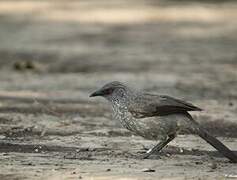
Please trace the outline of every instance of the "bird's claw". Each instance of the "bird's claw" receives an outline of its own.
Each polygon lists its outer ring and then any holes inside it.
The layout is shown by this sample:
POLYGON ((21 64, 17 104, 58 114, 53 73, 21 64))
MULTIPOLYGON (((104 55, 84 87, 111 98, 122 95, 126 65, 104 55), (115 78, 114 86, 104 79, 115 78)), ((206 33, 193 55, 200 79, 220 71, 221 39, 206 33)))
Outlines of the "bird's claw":
POLYGON ((150 155, 149 153, 145 153, 139 156, 141 157, 139 158, 143 159, 147 159, 151 156, 150 155))
MULTIPOLYGON (((145 153, 141 155, 138 155, 138 159, 149 159, 150 158, 152 154, 148 153, 145 153)), ((159 155, 155 155, 155 159, 160 159, 160 156, 159 155)))

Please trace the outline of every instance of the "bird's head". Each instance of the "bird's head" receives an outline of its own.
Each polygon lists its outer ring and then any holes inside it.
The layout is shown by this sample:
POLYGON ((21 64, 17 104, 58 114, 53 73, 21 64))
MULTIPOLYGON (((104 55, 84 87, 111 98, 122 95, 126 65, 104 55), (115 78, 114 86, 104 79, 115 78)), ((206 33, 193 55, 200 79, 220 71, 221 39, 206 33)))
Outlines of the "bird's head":
POLYGON ((105 98, 110 101, 116 100, 121 101, 126 101, 130 94, 130 89, 126 86, 120 82, 116 81, 114 81, 106 84, 101 88, 91 94, 90 97, 101 96, 105 98))

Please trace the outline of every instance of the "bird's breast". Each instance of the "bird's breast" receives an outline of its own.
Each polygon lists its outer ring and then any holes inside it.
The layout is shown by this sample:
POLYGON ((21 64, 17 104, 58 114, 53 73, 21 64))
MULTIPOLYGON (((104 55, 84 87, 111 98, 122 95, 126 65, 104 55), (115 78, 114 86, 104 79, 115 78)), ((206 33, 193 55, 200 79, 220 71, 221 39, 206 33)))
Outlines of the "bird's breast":
POLYGON ((126 128, 131 131, 135 131, 137 125, 135 121, 135 120, 131 114, 128 110, 126 106, 122 106, 117 104, 116 106, 113 106, 113 118, 119 121, 120 121, 121 124, 126 128))
POLYGON ((128 111, 126 107, 122 107, 114 109, 114 118, 120 121, 120 122, 124 127, 138 135, 148 139, 158 140, 167 138, 167 136, 171 134, 175 134, 179 129, 183 129, 185 124, 186 121, 187 123, 187 118, 183 115, 176 115, 158 116, 142 118, 134 118, 130 112, 128 111))

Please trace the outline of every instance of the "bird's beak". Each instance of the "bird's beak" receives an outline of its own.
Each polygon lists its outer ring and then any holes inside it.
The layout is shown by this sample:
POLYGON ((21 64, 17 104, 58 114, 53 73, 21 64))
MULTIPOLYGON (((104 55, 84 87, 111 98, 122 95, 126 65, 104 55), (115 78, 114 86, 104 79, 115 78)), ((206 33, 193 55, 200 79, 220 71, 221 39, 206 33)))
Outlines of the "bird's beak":
POLYGON ((102 96, 104 94, 99 90, 97 91, 96 91, 91 94, 90 95, 89 97, 102 96))

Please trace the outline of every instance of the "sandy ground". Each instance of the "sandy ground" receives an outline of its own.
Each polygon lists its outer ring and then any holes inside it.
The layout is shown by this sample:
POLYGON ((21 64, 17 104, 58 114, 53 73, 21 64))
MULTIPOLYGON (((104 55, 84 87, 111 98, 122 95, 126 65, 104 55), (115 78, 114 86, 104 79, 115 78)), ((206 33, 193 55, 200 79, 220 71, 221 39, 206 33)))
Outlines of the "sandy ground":
POLYGON ((233 150, 237 151, 237 53, 236 49, 237 45, 237 4, 233 1, 215 4, 207 3, 200 4, 196 2, 178 4, 173 2, 143 1, 70 1, 12 1, 1 0, 0 5, 0 164, 0 180, 43 179, 57 180, 62 179, 130 179, 230 179, 237 176, 237 166, 230 163, 211 147, 198 137, 191 135, 180 135, 166 148, 158 155, 154 155, 151 159, 140 160, 137 156, 156 143, 133 135, 111 119, 111 113, 109 105, 103 99, 89 99, 87 95, 108 81, 117 80, 125 82, 134 87, 154 93, 167 94, 187 100, 206 110, 192 115, 207 129, 233 150))

